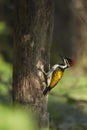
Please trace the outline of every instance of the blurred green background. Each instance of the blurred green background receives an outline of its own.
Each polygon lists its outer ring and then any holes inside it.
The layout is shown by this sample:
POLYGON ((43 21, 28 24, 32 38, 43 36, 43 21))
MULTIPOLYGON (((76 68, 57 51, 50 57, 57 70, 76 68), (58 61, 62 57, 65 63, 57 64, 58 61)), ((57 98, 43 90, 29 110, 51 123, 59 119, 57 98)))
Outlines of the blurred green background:
MULTIPOLYGON (((62 62, 59 56, 61 54, 62 54, 69 57, 74 58, 75 62, 75 67, 74 67, 70 69, 66 70, 62 79, 56 87, 51 91, 49 95, 48 110, 50 114, 50 129, 53 130, 87 130, 87 15, 86 17, 87 11, 87 2, 84 0, 81 1, 77 0, 73 1, 61 0, 62 1, 55 0, 56 4, 55 5, 55 20, 54 27, 53 40, 51 50, 51 66, 56 63, 62 62)), ((34 120, 31 114, 30 114, 29 118, 24 111, 18 108, 20 107, 12 108, 11 103, 12 105, 12 97, 11 93, 12 89, 12 70, 13 48, 13 31, 12 29, 14 21, 13 17, 14 5, 12 0, 0 0, 0 130, 32 130, 36 129, 36 125, 34 120)))

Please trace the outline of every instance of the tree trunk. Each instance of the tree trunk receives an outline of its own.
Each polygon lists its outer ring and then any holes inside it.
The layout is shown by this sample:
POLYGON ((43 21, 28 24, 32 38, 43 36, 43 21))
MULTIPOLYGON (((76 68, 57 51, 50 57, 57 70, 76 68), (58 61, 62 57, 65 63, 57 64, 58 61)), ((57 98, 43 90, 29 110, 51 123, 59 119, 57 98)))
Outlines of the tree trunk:
POLYGON ((80 72, 82 68, 82 70, 86 69, 87 72, 87 64, 86 66, 87 60, 87 1, 83 0, 73 0, 71 4, 72 4, 72 12, 73 16, 72 14, 73 19, 72 34, 73 34, 72 37, 72 42, 74 46, 73 49, 74 47, 74 55, 78 64, 77 68, 78 67, 79 68, 80 66, 80 72))
POLYGON ((19 103, 30 106, 33 106, 33 108, 38 114, 39 127, 42 128, 48 128, 49 118, 47 111, 47 96, 43 96, 43 91, 46 86, 45 80, 43 75, 41 71, 37 69, 42 67, 46 71, 50 70, 49 69, 50 59, 50 44, 52 39, 54 12, 53 0, 15 0, 15 18, 14 37, 14 56, 13 75, 13 101, 19 103))

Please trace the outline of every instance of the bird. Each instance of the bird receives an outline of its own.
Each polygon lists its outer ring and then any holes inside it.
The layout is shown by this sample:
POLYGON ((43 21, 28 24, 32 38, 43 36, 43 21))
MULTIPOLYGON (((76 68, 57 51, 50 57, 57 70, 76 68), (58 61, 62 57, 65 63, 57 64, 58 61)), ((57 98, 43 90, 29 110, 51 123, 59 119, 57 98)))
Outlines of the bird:
POLYGON ((68 68, 73 66, 74 65, 74 61, 72 59, 65 57, 63 57, 63 62, 65 63, 61 64, 55 64, 46 74, 43 70, 44 75, 46 78, 45 77, 46 81, 46 85, 47 83, 45 90, 44 88, 43 94, 44 96, 48 94, 48 92, 56 86, 61 79, 65 70, 68 68))

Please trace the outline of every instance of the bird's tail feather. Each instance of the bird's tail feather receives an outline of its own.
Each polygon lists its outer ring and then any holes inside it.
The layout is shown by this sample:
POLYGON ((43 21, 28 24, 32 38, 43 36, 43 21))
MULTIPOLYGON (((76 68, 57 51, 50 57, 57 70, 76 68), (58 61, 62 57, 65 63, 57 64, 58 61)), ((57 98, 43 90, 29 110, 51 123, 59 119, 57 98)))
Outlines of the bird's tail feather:
POLYGON ((43 92, 44 97, 46 94, 47 96, 48 91, 50 91, 49 87, 46 87, 44 91, 43 92))

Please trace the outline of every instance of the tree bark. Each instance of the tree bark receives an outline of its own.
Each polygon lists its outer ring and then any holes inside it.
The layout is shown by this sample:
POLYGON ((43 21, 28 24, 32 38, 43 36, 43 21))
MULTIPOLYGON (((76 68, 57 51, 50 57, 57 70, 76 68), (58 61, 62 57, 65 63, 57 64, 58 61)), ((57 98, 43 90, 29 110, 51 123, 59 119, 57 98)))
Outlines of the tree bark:
POLYGON ((13 75, 13 102, 15 102, 30 106, 33 106, 33 109, 38 113, 38 117, 39 127, 42 128, 47 128, 49 123, 49 117, 47 111, 47 96, 43 96, 43 91, 46 86, 45 78, 44 77, 42 73, 38 68, 42 68, 46 71, 50 70, 49 69, 50 59, 50 47, 52 38, 54 14, 54 9, 53 0, 15 0, 15 17, 14 36, 14 56, 13 75))

